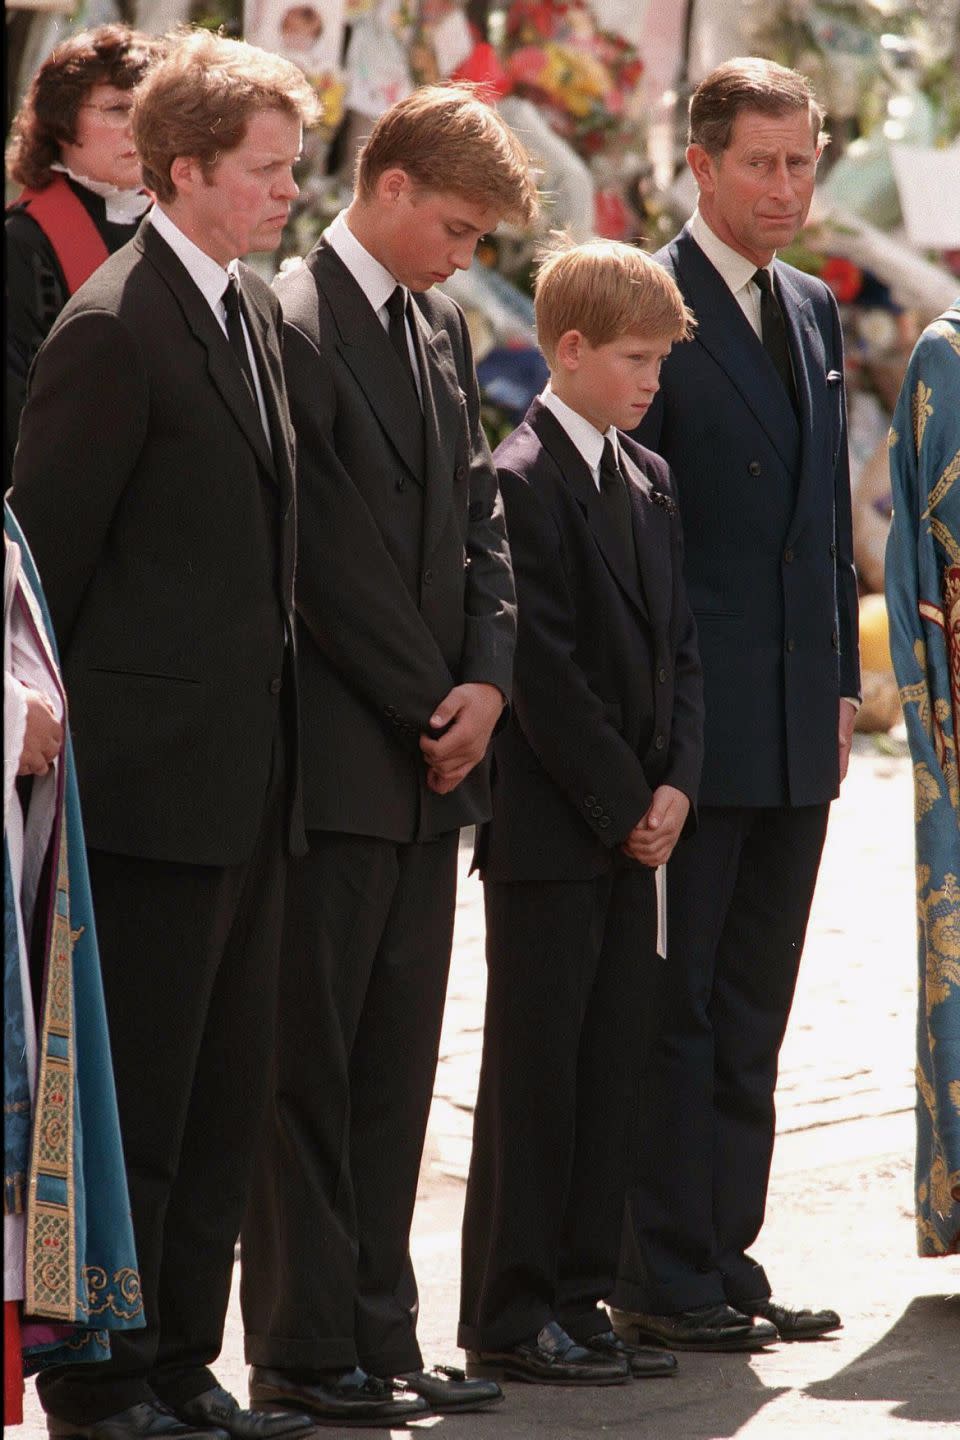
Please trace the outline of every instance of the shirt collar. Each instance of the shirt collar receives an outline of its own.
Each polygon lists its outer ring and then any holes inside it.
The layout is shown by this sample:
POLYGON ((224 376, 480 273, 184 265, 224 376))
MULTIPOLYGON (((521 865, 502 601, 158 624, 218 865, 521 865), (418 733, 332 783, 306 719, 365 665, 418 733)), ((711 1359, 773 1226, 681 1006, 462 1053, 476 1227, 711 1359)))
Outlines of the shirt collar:
POLYGON ((231 261, 229 269, 225 269, 184 234, 158 203, 149 213, 149 219, 183 264, 215 314, 219 314, 219 308, 230 274, 236 270, 236 261, 231 261))
MULTIPOLYGON (((690 234, 719 273, 734 295, 750 282, 759 267, 753 262, 729 246, 716 235, 697 207, 691 219, 690 234)), ((772 261, 770 265, 761 267, 771 271, 772 261)))
POLYGON ((325 238, 358 284, 374 310, 378 312, 386 303, 399 281, 361 244, 349 227, 345 211, 341 211, 326 229, 325 238))
POLYGON ((619 448, 616 428, 610 427, 606 432, 602 432, 557 396, 549 383, 539 397, 541 402, 557 419, 597 480, 605 439, 610 439, 616 460, 619 465, 619 448))

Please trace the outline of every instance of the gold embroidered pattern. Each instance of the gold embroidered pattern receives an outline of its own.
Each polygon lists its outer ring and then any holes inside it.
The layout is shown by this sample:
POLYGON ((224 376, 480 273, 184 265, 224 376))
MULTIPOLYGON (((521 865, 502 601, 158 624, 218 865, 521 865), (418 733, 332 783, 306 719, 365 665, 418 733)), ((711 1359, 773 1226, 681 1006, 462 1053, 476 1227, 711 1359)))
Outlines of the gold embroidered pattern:
POLYGON ((954 323, 944 319, 938 319, 928 327, 928 331, 947 341, 955 352, 960 356, 960 333, 954 323))
MULTIPOLYGON (((947 1000, 951 986, 960 986, 960 885, 953 873, 945 875, 942 889, 931 888, 919 899, 921 923, 926 939, 926 996, 928 1017, 933 1007, 947 1000)), ((930 877, 929 868, 923 867, 926 871, 925 889, 930 877)))
POLYGON ((921 518, 927 519, 931 511, 941 504, 949 493, 960 474, 960 450, 949 463, 928 496, 927 508, 921 518))
POLYGON ((97 1316, 109 1311, 117 1317, 128 1320, 142 1314, 143 1306, 139 1273, 131 1267, 125 1267, 115 1273, 111 1278, 102 1266, 85 1266, 82 1271, 87 1293, 87 1305, 82 1307, 88 1316, 97 1316))
POLYGON ((922 762, 915 762, 914 769, 915 815, 918 821, 935 807, 941 797, 941 792, 939 784, 927 765, 922 762))
POLYGON ((74 1163, 73 1100, 75 1076, 75 1054, 73 1032, 72 942, 69 917, 67 833, 64 826, 58 833, 57 877, 44 1012, 42 1017, 36 1111, 32 1143, 30 1204, 28 1208, 25 1278, 25 1310, 40 1317, 70 1320, 76 1315, 77 1299, 74 1290, 76 1249, 73 1167, 74 1163), (50 1054, 50 1036, 66 1041, 65 1055, 50 1054), (47 1198, 42 1181, 64 1196, 62 1200, 47 1198))
POLYGON ((888 449, 892 449, 899 441, 899 436, 896 430, 891 426, 888 436, 888 449))
POLYGON ((948 1091, 951 1103, 959 1115, 960 1113, 960 1080, 950 1082, 948 1091))
POLYGON ((918 453, 920 449, 927 421, 933 413, 933 407, 930 403, 932 396, 932 388, 927 386, 922 380, 918 380, 915 391, 911 401, 911 414, 915 446, 918 453))
POLYGON ((936 1106, 936 1101, 932 1085, 918 1063, 915 1072, 915 1076, 918 1093, 929 1114, 933 1118, 936 1106))

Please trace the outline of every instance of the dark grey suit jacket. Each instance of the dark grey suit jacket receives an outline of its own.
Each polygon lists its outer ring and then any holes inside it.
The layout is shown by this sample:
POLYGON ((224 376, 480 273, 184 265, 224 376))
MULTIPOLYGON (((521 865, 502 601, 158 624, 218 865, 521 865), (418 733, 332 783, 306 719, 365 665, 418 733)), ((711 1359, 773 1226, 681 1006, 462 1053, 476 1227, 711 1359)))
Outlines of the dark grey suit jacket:
POLYGON ((34 363, 15 461, 11 499, 43 578, 63 662, 88 844, 121 855, 224 866, 248 859, 262 819, 284 677, 293 676, 284 641, 291 638, 295 532, 292 433, 284 390, 278 302, 255 272, 242 270, 246 314, 270 421, 271 445, 231 349, 208 304, 173 251, 147 220, 132 241, 104 263, 63 309, 34 363))
POLYGON ((695 629, 684 589, 682 535, 672 478, 664 460, 621 436, 621 466, 630 494, 637 565, 627 566, 587 464, 555 416, 536 400, 521 425, 495 452, 511 538, 519 605, 514 708, 494 747, 493 819, 478 838, 477 859, 486 880, 581 880, 601 874, 619 857, 618 846, 648 808, 656 786, 669 782, 695 803, 702 760, 702 687, 695 629))
POLYGON ((405 841, 425 839, 485 818, 489 811, 489 768, 485 761, 450 795, 439 797, 427 788, 418 742, 439 702, 457 682, 486 682, 510 694, 515 633, 515 596, 503 515, 494 467, 480 424, 479 396, 466 324, 458 306, 434 291, 415 297, 415 339, 424 396, 424 416, 386 333, 362 291, 331 247, 322 238, 302 265, 274 282, 284 310, 286 374, 298 441, 299 553, 296 593, 301 643, 305 819, 308 827, 405 841))

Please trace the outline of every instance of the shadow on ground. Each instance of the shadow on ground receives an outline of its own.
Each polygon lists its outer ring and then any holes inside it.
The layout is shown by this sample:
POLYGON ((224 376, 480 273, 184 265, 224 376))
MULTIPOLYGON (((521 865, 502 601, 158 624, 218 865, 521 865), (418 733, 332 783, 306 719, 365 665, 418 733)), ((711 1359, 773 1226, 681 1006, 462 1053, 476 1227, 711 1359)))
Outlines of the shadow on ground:
POLYGON ((813 1383, 804 1392, 808 1397, 831 1401, 882 1402, 897 1406, 891 1413, 898 1419, 960 1424, 960 1294, 950 1295, 927 1295, 914 1299, 884 1337, 828 1380, 813 1383))

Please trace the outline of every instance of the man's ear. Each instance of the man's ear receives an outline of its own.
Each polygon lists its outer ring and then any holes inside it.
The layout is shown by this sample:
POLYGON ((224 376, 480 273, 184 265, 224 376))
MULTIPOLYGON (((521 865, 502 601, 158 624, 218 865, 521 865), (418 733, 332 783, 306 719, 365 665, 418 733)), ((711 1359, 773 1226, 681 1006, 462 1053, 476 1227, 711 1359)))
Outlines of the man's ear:
POLYGON ((178 192, 188 192, 193 189, 201 175, 199 163, 195 157, 185 156, 176 156, 170 165, 170 178, 178 192))
POLYGON ((377 180, 375 189, 378 199, 389 204, 395 204, 404 193, 409 193, 412 182, 407 172, 397 165, 382 172, 377 180))
POLYGON ((701 191, 711 195, 715 187, 716 164, 714 160, 702 145, 693 143, 686 148, 686 159, 689 167, 701 191))
POLYGON ((564 370, 571 373, 579 368, 584 340, 583 334, 579 330, 571 329, 562 334, 556 345, 555 350, 557 364, 564 370))

